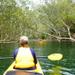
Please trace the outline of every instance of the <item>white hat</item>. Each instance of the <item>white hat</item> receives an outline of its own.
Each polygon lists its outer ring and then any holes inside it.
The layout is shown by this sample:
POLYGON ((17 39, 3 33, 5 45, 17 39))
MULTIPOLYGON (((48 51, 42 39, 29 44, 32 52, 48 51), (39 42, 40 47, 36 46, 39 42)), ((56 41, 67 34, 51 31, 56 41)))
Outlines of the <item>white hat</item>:
POLYGON ((20 43, 27 41, 28 43, 28 37, 26 36, 21 36, 20 39, 20 43))

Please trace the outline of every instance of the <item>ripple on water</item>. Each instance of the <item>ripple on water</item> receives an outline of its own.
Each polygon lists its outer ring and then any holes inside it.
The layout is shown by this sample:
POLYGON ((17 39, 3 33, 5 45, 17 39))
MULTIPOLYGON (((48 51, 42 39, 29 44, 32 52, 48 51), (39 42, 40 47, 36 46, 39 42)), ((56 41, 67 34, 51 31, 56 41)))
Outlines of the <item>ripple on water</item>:
POLYGON ((42 58, 40 59, 43 71, 45 75, 54 75, 55 72, 55 75, 71 75, 75 75, 75 70, 74 65, 75 65, 73 61, 72 59, 72 64, 70 60, 69 61, 67 60, 62 60, 57 63, 55 63, 51 61, 50 61, 46 58, 42 59, 44 58, 42 58), (68 66, 65 65, 67 64, 68 66), (68 64, 69 64, 70 65, 68 65, 68 64), (57 73, 58 74, 56 74, 56 73, 57 73))

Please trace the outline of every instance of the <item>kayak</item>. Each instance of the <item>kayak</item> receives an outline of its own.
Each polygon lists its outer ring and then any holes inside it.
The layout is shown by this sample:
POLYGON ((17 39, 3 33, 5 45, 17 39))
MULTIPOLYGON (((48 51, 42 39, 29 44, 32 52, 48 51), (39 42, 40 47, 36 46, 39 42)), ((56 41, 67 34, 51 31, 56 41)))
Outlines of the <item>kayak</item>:
POLYGON ((38 61, 38 64, 37 62, 36 69, 34 70, 23 70, 13 69, 13 67, 15 63, 14 61, 9 67, 3 74, 4 75, 44 75, 41 67, 38 61))

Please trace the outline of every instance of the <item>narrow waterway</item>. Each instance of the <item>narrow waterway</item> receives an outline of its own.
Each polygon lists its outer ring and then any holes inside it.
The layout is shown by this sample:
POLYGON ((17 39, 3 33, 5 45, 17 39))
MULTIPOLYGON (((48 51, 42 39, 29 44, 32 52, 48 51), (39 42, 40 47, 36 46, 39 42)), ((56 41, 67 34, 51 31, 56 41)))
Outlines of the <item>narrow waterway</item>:
MULTIPOLYGON (((37 57, 40 62, 42 69, 43 69, 44 75, 75 75, 75 43, 73 42, 49 42, 45 41, 41 42, 33 41, 35 42, 30 42, 30 46, 35 49, 36 55, 39 57, 37 57), (59 61, 52 61, 47 58, 48 54, 49 55, 53 53, 62 53, 63 55, 63 59, 59 61)), ((15 42, 15 44, 9 43, 4 43, 2 44, 1 42, 0 47, 0 56, 4 57, 8 57, 12 56, 12 54, 15 48, 19 47, 18 46, 15 42)), ((0 75, 3 75, 3 73, 8 67, 11 63, 12 63, 13 59, 0 59, 0 75)))

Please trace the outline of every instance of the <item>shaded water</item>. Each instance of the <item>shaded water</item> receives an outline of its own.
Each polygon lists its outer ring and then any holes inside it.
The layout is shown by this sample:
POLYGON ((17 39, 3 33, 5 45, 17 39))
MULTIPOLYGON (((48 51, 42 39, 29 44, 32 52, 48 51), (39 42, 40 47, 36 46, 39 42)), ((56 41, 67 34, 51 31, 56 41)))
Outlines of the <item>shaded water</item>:
MULTIPOLYGON (((35 51, 37 56, 40 56, 38 58, 42 67, 44 74, 45 75, 75 75, 75 43, 73 42, 48 42, 44 41, 42 42, 30 42, 31 44, 29 45, 33 48, 34 48, 35 51), (53 53, 57 53, 55 52, 62 53, 64 57, 63 58, 62 60, 58 61, 52 61, 48 60, 48 58, 44 56, 47 56, 53 53), (43 57, 40 57, 41 56, 43 57)), ((16 44, 8 44, 10 43, 6 44, 7 43, 3 44, 0 44, 0 56, 2 56, 6 57, 7 55, 7 57, 11 56, 14 49, 18 47, 19 46, 15 43, 16 44)), ((12 62, 14 60, 10 59, 1 59, 0 62, 0 75, 4 74, 3 73, 8 67, 12 62)))

